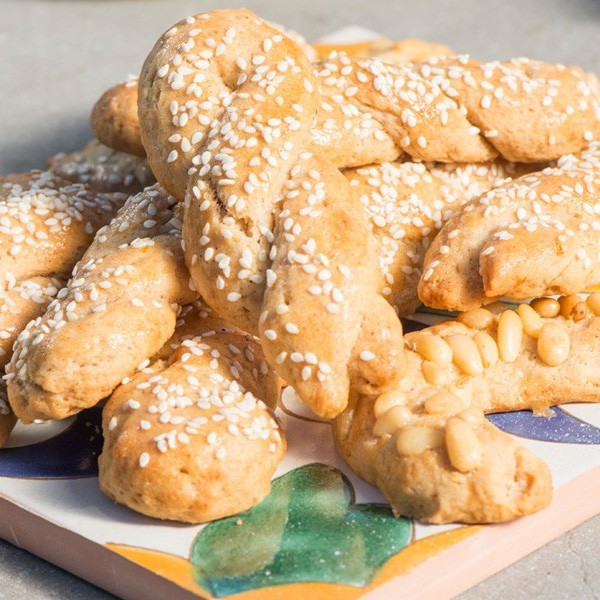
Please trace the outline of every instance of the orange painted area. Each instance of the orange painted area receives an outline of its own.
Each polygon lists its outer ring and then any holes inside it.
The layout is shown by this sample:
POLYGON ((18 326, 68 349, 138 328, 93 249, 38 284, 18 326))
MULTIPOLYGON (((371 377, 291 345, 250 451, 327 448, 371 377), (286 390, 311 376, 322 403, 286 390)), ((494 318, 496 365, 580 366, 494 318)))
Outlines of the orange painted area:
POLYGON ((374 580, 366 589, 371 590, 399 575, 403 575, 433 556, 460 542, 481 530, 483 526, 467 526, 424 538, 415 542, 391 558, 382 568, 374 580))
POLYGON ((178 556, 156 551, 124 545, 107 543, 105 547, 155 573, 160 576, 193 593, 202 598, 211 598, 210 594, 205 590, 198 586, 193 577, 191 565, 188 560, 178 556))
MULTIPOLYGON (((405 574, 431 557, 477 532, 481 527, 463 527, 454 530, 426 538, 413 543, 390 559, 379 572, 371 584, 364 588, 360 588, 347 585, 315 582, 289 584, 257 589, 230 596, 236 600, 304 600, 308 597, 312 600, 354 600, 396 576, 405 574)), ((211 598, 210 594, 195 583, 190 563, 186 559, 158 551, 149 550, 118 544, 105 544, 107 548, 134 562, 200 597, 211 598)))

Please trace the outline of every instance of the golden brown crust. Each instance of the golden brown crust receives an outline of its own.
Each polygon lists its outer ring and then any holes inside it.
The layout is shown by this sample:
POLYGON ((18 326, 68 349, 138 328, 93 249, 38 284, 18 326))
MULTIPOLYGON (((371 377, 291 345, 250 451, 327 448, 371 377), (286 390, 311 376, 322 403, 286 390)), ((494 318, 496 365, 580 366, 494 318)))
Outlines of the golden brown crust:
POLYGON ((0 178, 0 216, 3 222, 0 234, 0 279, 5 280, 7 276, 17 282, 36 276, 67 276, 92 240, 95 232, 112 218, 126 199, 125 194, 105 194, 92 191, 84 185, 71 183, 49 172, 33 171, 25 174, 11 175, 0 178))
POLYGON ((594 144, 579 156, 566 156, 560 159, 556 167, 522 177, 498 188, 471 202, 445 225, 426 254, 423 275, 419 284, 419 298, 428 306, 453 310, 466 310, 492 302, 502 295, 517 299, 561 293, 568 294, 591 289, 600 282, 600 250, 598 246, 600 177, 600 146, 594 144))
MULTIPOLYGON (((530 409, 542 413, 550 406, 571 401, 600 402, 600 377, 597 366, 600 356, 600 318, 590 313, 578 322, 560 317, 536 318, 537 329, 525 325, 527 312, 518 309, 526 332, 516 335, 517 350, 513 356, 506 355, 506 316, 494 317, 484 310, 479 329, 452 320, 406 336, 406 369, 397 389, 381 397, 367 396, 355 397, 349 408, 335 420, 334 433, 338 449, 346 461, 359 475, 380 488, 397 513, 435 523, 454 521, 473 522, 493 522, 507 520, 539 510, 548 504, 551 494, 550 473, 545 464, 479 416, 484 412, 530 409), (558 327, 564 340, 560 359, 554 367, 548 364, 547 342, 539 332, 558 327), (483 334, 496 349, 496 354, 486 354, 476 349, 483 334), (462 436, 449 441, 449 429, 457 426, 462 436), (422 446, 415 448, 415 438, 422 446), (487 365, 484 356, 492 357, 487 365), (443 356, 443 348, 451 353, 443 356)), ((556 341, 551 349, 558 350, 556 341)))
POLYGON ((380 489, 397 515, 415 518, 426 523, 447 523, 451 522, 480 523, 501 522, 536 512, 549 504, 552 491, 551 475, 546 465, 528 450, 490 424, 483 424, 476 433, 483 449, 482 468, 462 474, 450 464, 446 450, 442 448, 429 449, 415 455, 399 456, 392 440, 381 441, 371 432, 375 421, 372 412, 373 399, 362 397, 336 419, 333 428, 337 450, 356 474, 380 489))
POLYGON ((148 516, 197 523, 229 516, 251 507, 268 494, 272 475, 284 454, 286 446, 282 431, 267 405, 274 407, 278 402, 280 388, 278 378, 267 368, 256 340, 227 326, 200 306, 188 306, 169 345, 170 353, 134 376, 129 382, 115 390, 103 411, 104 448, 100 460, 100 487, 114 500, 148 516))
POLYGON ((313 68, 299 48, 247 11, 214 11, 176 25, 160 39, 142 69, 139 103, 144 141, 152 166, 164 183, 182 197, 189 178, 183 236, 186 243, 186 260, 198 290, 215 311, 244 330, 260 334, 261 343, 271 366, 320 414, 333 417, 345 405, 351 380, 364 390, 383 387, 398 372, 400 323, 375 288, 376 258, 365 213, 351 196, 347 182, 333 165, 316 160, 309 152, 311 127, 317 108, 313 68), (184 80, 192 70, 203 83, 194 88, 195 101, 203 114, 190 115, 185 102, 184 80), (195 46, 210 45, 209 40, 224 39, 222 46, 206 52, 199 63, 192 52, 182 52, 192 36, 195 46), (176 140, 180 150, 169 150, 164 138, 176 140), (243 126, 243 131, 232 131, 232 122, 243 126), (177 108, 174 120, 165 114, 177 108), (212 103, 209 97, 222 98, 212 103))
MULTIPOLYGON (((0 177, 0 214, 2 225, 0 236, 0 369, 4 369, 10 358, 13 344, 30 320, 38 318, 63 286, 71 270, 92 239, 95 231, 110 220, 125 200, 124 194, 104 194, 92 191, 84 185, 72 183, 50 172, 33 171, 23 174, 0 177)), ((4 444, 16 420, 6 400, 6 388, 3 381, 0 406, 0 446, 4 444)))
POLYGON ((146 159, 109 148, 96 140, 89 143, 83 150, 69 154, 60 153, 50 158, 47 162, 49 170, 61 177, 72 182, 85 184, 93 190, 101 192, 118 192, 130 194, 134 194, 157 182, 150 170, 146 159))
POLYGON ((123 378, 130 375, 137 366, 157 352, 173 332, 179 307, 197 297, 197 293, 191 289, 180 246, 180 226, 173 209, 174 200, 157 186, 130 199, 109 225, 98 232, 92 244, 76 267, 67 286, 50 306, 44 316, 31 322, 17 340, 11 364, 7 369, 9 376, 9 398, 14 411, 24 422, 39 418, 63 418, 95 404, 113 390, 123 378))
POLYGON ((528 166, 511 163, 498 158, 495 162, 480 164, 475 163, 457 164, 404 162, 400 161, 345 170, 344 174, 350 183, 353 193, 365 208, 370 220, 376 244, 381 277, 380 286, 383 295, 394 307, 400 316, 412 314, 420 303, 417 292, 418 283, 421 276, 425 252, 441 227, 469 201, 512 178, 528 171, 528 166))
POLYGON ((137 102, 138 84, 137 79, 133 78, 116 85, 105 91, 94 106, 91 115, 91 124, 97 138, 102 144, 119 151, 145 158, 146 153, 140 137, 139 122, 137 111, 137 102))
POLYGON ((482 63, 463 56, 435 58, 418 65, 407 64, 391 65, 376 59, 361 59, 333 54, 316 67, 322 109, 312 136, 315 146, 338 166, 348 167, 393 160, 404 152, 419 160, 450 162, 486 162, 500 155, 512 161, 535 163, 553 160, 567 153, 582 150, 590 140, 600 138, 600 122, 598 115, 600 93, 597 79, 575 67, 570 68, 522 59, 502 62, 482 63))

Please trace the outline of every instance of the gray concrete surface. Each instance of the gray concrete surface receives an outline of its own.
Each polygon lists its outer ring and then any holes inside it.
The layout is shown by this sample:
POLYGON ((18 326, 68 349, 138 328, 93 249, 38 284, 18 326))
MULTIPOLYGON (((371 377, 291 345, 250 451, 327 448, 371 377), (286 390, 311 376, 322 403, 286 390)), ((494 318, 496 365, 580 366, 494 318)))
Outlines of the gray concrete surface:
MULTIPOLYGON (((76 149, 91 137, 88 121, 89 108, 104 89, 129 73, 136 73, 153 42, 162 31, 183 16, 217 7, 236 6, 236 1, 142 0, 0 0, 0 175, 40 166, 51 153, 76 149)), ((346 24, 360 24, 393 37, 419 37, 439 41, 483 59, 504 58, 523 55, 582 66, 600 72, 600 2, 596 0, 412 0, 245 0, 242 4, 271 20, 282 22, 313 39, 346 24)), ((596 517, 461 596, 464 600, 489 599, 600 599, 600 573, 597 566, 600 517, 596 517)), ((6 543, 0 541, 0 598, 15 599, 69 598, 75 600, 109 598, 104 592, 6 543)))

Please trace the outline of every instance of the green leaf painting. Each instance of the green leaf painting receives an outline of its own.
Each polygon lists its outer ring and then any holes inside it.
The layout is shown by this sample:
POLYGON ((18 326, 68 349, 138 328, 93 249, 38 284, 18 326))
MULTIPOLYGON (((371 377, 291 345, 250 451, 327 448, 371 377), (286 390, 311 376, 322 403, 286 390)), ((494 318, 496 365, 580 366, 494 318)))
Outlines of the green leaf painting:
POLYGON ((412 525, 408 519, 395 518, 388 506, 377 504, 355 504, 353 488, 349 480, 336 468, 321 464, 311 464, 296 469, 275 480, 270 495, 258 505, 236 516, 214 522, 200 532, 193 544, 191 558, 196 582, 216 596, 220 597, 258 588, 294 582, 325 582, 364 586, 368 584, 381 566, 392 556, 409 544, 412 525))

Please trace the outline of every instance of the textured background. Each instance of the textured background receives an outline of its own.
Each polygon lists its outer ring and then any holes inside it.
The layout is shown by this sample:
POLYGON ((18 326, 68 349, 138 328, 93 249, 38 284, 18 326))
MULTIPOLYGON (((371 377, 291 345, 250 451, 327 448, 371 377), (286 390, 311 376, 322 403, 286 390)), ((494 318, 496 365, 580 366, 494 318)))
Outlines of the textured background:
MULTIPOLYGON (((89 110, 102 91, 130 73, 137 73, 146 54, 160 33, 184 16, 214 8, 236 6, 235 2, 172 0, 0 0, 0 175, 42 166, 46 158, 55 152, 76 150, 92 137, 88 122, 89 110)), ((412 0, 245 0, 244 5, 266 18, 286 24, 312 40, 344 25, 359 24, 395 38, 416 37, 447 43, 456 50, 483 59, 529 56, 555 62, 575 63, 600 73, 600 0, 412 0)), ((462 599, 586 599, 600 598, 600 575, 597 564, 600 517, 595 518, 464 594, 462 599)), ((72 576, 0 540, 0 598, 15 599, 62 598, 94 600, 111 596, 72 576)))

